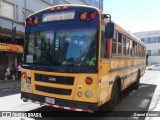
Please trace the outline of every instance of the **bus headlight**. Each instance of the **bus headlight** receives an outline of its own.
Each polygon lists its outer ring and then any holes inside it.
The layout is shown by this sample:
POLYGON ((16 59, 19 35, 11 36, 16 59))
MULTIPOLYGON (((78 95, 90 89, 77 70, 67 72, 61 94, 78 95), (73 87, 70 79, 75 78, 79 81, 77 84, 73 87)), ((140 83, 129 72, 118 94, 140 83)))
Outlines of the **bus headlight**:
POLYGON ((22 86, 25 90, 26 86, 26 83, 22 83, 22 86))
POLYGON ((82 92, 78 92, 77 95, 80 97, 82 97, 82 92))
POLYGON ((88 89, 85 93, 85 95, 87 98, 91 98, 92 96, 92 92, 89 90, 88 89))
POLYGON ((28 89, 30 90, 31 89, 31 85, 28 85, 28 89))

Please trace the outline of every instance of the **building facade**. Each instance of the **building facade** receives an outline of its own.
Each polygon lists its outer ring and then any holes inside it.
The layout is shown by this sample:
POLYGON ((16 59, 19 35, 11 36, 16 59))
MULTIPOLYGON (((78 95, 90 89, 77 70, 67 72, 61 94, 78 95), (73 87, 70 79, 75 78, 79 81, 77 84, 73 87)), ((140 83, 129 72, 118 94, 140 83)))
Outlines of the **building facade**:
POLYGON ((0 78, 4 77, 5 71, 7 66, 12 66, 10 65, 14 63, 17 67, 18 63, 22 62, 23 53, 24 37, 24 22, 27 17, 34 12, 52 6, 62 4, 76 4, 89 5, 97 7, 101 9, 103 9, 103 0, 0 0, 0 78))
POLYGON ((149 55, 148 61, 148 65, 160 64, 160 30, 154 30, 156 31, 151 31, 141 32, 133 33, 134 35, 141 39, 141 41, 145 43, 146 45, 146 50, 148 51, 146 51, 149 55))

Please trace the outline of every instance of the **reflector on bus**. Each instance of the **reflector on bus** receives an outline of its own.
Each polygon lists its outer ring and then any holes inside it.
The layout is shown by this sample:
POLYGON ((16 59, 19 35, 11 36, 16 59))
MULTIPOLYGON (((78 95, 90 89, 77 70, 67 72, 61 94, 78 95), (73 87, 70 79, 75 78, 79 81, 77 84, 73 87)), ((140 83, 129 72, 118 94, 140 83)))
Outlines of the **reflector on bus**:
POLYGON ((69 20, 74 19, 75 15, 75 11, 65 11, 67 12, 62 12, 52 13, 44 14, 42 17, 42 22, 56 21, 65 20, 69 20))

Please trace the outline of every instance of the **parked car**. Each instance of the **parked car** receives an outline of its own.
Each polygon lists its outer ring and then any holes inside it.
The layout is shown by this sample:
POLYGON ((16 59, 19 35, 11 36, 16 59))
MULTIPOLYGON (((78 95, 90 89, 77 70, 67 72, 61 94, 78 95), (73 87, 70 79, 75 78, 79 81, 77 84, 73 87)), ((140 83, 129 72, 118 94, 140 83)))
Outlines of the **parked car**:
POLYGON ((146 69, 151 71, 152 70, 160 70, 160 64, 155 64, 157 65, 151 65, 153 66, 146 67, 146 69))

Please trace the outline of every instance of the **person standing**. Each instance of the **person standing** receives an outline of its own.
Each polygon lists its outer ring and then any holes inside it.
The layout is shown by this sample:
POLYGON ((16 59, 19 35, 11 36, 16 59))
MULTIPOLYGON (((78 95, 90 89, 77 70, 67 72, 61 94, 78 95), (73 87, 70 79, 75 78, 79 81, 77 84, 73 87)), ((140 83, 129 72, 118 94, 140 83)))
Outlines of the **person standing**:
POLYGON ((13 62, 11 69, 12 80, 15 80, 16 70, 15 64, 13 62))
POLYGON ((7 81, 9 77, 10 73, 10 69, 8 65, 5 73, 5 81, 7 81))
POLYGON ((20 63, 18 66, 18 77, 19 81, 21 78, 21 74, 22 68, 20 63))

